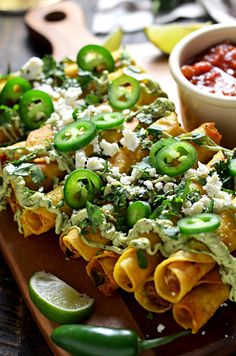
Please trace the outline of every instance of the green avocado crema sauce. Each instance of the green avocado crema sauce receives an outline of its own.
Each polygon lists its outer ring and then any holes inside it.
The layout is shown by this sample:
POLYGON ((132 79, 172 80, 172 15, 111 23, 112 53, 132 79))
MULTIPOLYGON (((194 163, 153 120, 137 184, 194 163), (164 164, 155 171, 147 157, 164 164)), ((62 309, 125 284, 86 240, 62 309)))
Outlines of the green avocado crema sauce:
MULTIPOLYGON (((56 214, 55 231, 58 235, 61 232, 68 219, 67 215, 65 213, 61 212, 59 208, 54 206, 51 200, 44 193, 37 191, 32 192, 31 190, 25 188, 25 182, 23 177, 19 176, 13 176, 15 175, 10 176, 5 168, 3 171, 3 180, 4 184, 0 187, 0 211, 6 208, 6 198, 10 196, 12 189, 10 183, 14 183, 13 184, 15 188, 15 193, 18 202, 20 206, 24 206, 26 208, 36 209, 42 207, 46 208, 49 211, 56 214)), ((20 231, 22 228, 20 222, 21 211, 20 210, 15 214, 14 218, 18 221, 20 231)))

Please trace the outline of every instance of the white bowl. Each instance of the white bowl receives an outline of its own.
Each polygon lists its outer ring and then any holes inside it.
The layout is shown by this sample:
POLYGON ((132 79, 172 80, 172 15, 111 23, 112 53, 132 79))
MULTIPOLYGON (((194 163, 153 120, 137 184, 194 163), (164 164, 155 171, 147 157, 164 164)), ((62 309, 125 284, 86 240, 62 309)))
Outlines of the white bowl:
POLYGON ((169 63, 171 73, 177 84, 180 98, 182 119, 184 126, 187 130, 192 130, 204 122, 214 121, 216 126, 223 136, 223 144, 229 147, 236 147, 236 96, 224 96, 219 94, 209 93, 200 89, 185 78, 181 71, 181 66, 188 63, 189 60, 210 47, 226 40, 236 44, 236 25, 225 25, 219 24, 208 26, 194 32, 187 36, 176 45, 170 56, 169 63))

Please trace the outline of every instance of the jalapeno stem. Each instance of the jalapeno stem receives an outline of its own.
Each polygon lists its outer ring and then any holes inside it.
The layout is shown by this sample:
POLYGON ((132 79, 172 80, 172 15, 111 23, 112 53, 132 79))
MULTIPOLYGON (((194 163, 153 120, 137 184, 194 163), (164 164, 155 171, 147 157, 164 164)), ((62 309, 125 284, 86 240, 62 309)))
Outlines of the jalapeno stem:
POLYGON ((139 347, 140 351, 147 349, 155 348, 156 347, 167 344, 173 341, 178 338, 192 333, 191 332, 190 330, 186 330, 184 331, 183 331, 170 335, 159 338, 157 338, 149 340, 143 340, 139 339, 139 347))

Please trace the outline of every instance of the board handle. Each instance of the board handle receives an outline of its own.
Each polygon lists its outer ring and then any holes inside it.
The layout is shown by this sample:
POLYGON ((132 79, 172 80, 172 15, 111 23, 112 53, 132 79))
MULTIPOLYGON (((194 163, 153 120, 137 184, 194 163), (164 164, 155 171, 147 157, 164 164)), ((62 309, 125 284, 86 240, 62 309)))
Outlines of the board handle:
POLYGON ((52 55, 58 60, 61 60, 64 56, 74 57, 80 48, 86 44, 93 43, 99 43, 99 39, 91 34, 86 27, 85 19, 83 11, 79 4, 71 0, 66 0, 50 6, 29 10, 25 16, 25 23, 34 36, 40 38, 42 44, 44 41, 46 45, 51 48, 52 55))

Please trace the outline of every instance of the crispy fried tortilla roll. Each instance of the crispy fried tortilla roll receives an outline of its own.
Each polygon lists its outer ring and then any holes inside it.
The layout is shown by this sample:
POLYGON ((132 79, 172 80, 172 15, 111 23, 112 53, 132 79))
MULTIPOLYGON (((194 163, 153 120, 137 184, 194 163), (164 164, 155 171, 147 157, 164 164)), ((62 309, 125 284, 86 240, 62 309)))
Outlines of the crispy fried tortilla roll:
POLYGON ((128 292, 132 292, 136 290, 146 279, 146 278, 152 274, 155 268, 161 259, 160 255, 158 254, 152 256, 147 254, 144 250, 138 250, 134 248, 130 248, 124 252, 119 258, 115 266, 114 273, 114 278, 118 285, 123 289, 128 292), (139 263, 138 251, 141 251, 143 258, 145 262, 143 266, 139 263))
POLYGON ((172 304, 161 297, 160 297, 155 288, 154 280, 154 276, 153 275, 149 277, 135 290, 134 295, 136 299, 143 308, 149 311, 157 313, 162 313, 172 308, 172 304))
POLYGON ((120 256, 110 251, 105 251, 102 253, 92 257, 86 267, 86 271, 94 284, 105 296, 109 296, 113 295, 118 286, 113 276, 114 267, 119 257, 120 256))
POLYGON ((205 276, 202 281, 199 281, 199 285, 194 288, 181 300, 173 306, 173 315, 176 322, 181 326, 186 329, 191 329, 192 333, 196 333, 214 314, 218 308, 222 303, 228 299, 230 287, 227 284, 223 284, 221 280, 217 269, 215 269, 205 276))
MULTIPOLYGON (((67 233, 60 236, 60 247, 64 253, 70 257, 75 258, 81 256, 87 261, 88 261, 94 256, 102 249, 94 247, 88 245, 81 236, 81 231, 79 227, 73 226, 67 233)), ((84 237, 89 241, 102 244, 107 244, 109 240, 102 238, 100 232, 92 233, 94 232, 90 232, 84 237)))
POLYGON ((175 112, 172 112, 167 116, 159 119, 152 124, 151 127, 159 129, 159 130, 169 134, 172 136, 177 136, 186 132, 180 125, 179 120, 178 122, 177 116, 175 112))
POLYGON ((117 153, 117 154, 110 158, 109 159, 110 163, 114 166, 118 167, 120 172, 123 173, 128 173, 131 169, 132 165, 139 162, 145 157, 148 155, 148 151, 143 149, 139 147, 134 151, 130 151, 126 146, 124 146, 120 148, 120 149, 117 153))
POLYGON ((41 207, 43 208, 32 209, 32 210, 25 209, 22 214, 21 218, 21 222, 23 227, 24 235, 26 237, 33 234, 38 235, 48 231, 52 228, 53 228, 55 224, 56 214, 50 212, 45 208, 41 207))
POLYGON ((169 302, 176 303, 184 297, 193 287, 201 277, 211 270, 215 264, 211 257, 200 253, 192 253, 180 250, 172 255, 168 258, 161 262, 157 267, 154 274, 154 280, 156 289, 158 294, 163 298, 169 301, 169 302))
POLYGON ((51 125, 47 125, 43 126, 38 129, 31 131, 27 137, 26 141, 26 145, 27 147, 31 147, 37 145, 45 145, 47 146, 49 142, 52 142, 54 135, 51 125))
MULTIPOLYGON (((56 161, 52 161, 48 163, 47 162, 45 157, 39 157, 41 158, 37 158, 31 163, 35 164, 44 175, 46 177, 40 182, 40 186, 42 186, 43 187, 45 192, 49 192, 53 187, 56 178, 60 180, 59 181, 63 179, 66 173, 60 170, 57 162, 56 161)), ((36 190, 38 189, 38 185, 37 185, 33 182, 32 178, 29 174, 28 176, 24 177, 26 184, 26 185, 29 189, 36 190)))
POLYGON ((235 213, 235 209, 226 209, 228 210, 223 210, 219 213, 221 221, 220 226, 217 230, 217 234, 222 242, 227 246, 230 251, 234 251, 236 248, 236 226, 235 213))
MULTIPOLYGON (((27 209, 25 208, 20 218, 23 229, 24 235, 26 237, 32 234, 38 235, 48 231, 55 226, 56 218, 56 213, 50 211, 45 207, 40 207, 35 209, 27 209)), ((58 185, 55 189, 46 194, 46 198, 51 199, 52 206, 56 206, 63 198, 63 187, 58 185)), ((62 212, 66 213, 70 213, 71 209, 65 204, 61 206, 63 207, 58 208, 62 212)))
POLYGON ((207 163, 207 166, 209 169, 214 167, 215 164, 220 162, 221 161, 225 161, 226 159, 222 151, 218 151, 218 152, 214 154, 213 158, 207 163))

